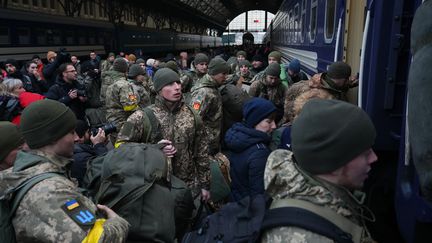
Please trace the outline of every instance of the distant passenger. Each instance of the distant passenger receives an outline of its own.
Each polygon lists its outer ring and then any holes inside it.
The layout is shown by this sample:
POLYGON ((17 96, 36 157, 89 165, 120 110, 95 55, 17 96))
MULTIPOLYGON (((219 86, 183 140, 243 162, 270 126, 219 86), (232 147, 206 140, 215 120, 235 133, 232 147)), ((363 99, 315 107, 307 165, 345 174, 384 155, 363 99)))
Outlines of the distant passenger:
POLYGON ((245 51, 241 50, 242 51, 238 51, 236 54, 237 62, 239 62, 243 60, 246 60, 247 54, 245 51))
POLYGON ((276 106, 277 110, 277 116, 276 120, 277 122, 283 117, 283 113, 284 103, 287 87, 283 85, 280 79, 280 73, 281 71, 279 63, 273 62, 264 70, 264 75, 262 75, 260 79, 255 79, 259 75, 255 76, 255 77, 253 82, 249 90, 249 95, 253 97, 260 97, 271 101, 276 106))
POLYGON ((48 88, 48 86, 46 82, 40 74, 37 69, 37 63, 33 61, 27 61, 25 65, 25 73, 23 76, 23 82, 25 91, 41 94, 41 95, 47 92, 48 88))
POLYGON ((78 75, 82 75, 81 69, 81 65, 80 61, 77 56, 73 55, 71 57, 71 62, 74 66, 77 71, 78 75))
POLYGON ((151 103, 151 99, 150 95, 151 91, 149 82, 149 78, 144 68, 143 68, 138 64, 134 64, 129 67, 127 77, 128 75, 128 79, 132 85, 135 94, 137 94, 138 104, 139 108, 143 108, 150 105, 151 103))
POLYGON ((250 71, 251 71, 251 75, 255 76, 256 75, 265 69, 264 59, 263 58, 260 54, 256 54, 252 59, 252 67, 250 71))
POLYGON ((264 184, 266 192, 273 198, 271 208, 279 208, 288 207, 297 209, 296 214, 289 215, 298 215, 296 219, 302 223, 294 226, 285 226, 273 228, 264 232, 261 243, 295 242, 375 242, 366 228, 365 220, 373 221, 374 215, 362 204, 366 195, 360 191, 371 169, 371 165, 378 159, 372 148, 376 135, 374 126, 367 114, 358 107, 343 101, 314 99, 305 104, 300 114, 294 121, 291 134, 292 142, 292 152, 287 150, 276 150, 271 153, 267 161, 264 177, 264 184), (317 217, 324 220, 317 224, 317 217), (304 217, 307 212, 310 217, 304 217))
POLYGON ((300 62, 298 59, 293 59, 287 66, 287 76, 289 85, 291 85, 300 81, 304 80, 308 80, 307 76, 301 71, 301 67, 300 62))
POLYGON ((209 59, 207 55, 203 53, 197 53, 194 58, 193 62, 192 63, 193 66, 190 71, 183 72, 183 73, 180 78, 180 79, 182 83, 182 93, 186 93, 190 92, 193 86, 197 85, 198 81, 199 80, 204 77, 204 76, 208 71, 208 67, 209 59))
POLYGON ((43 75, 49 87, 50 87, 56 83, 57 77, 56 77, 58 69, 59 68, 61 64, 72 61, 70 59, 70 54, 66 52, 67 51, 63 48, 59 51, 58 55, 56 52, 52 51, 48 51, 47 55, 47 59, 48 63, 44 66, 43 71, 43 75))
POLYGON ((6 74, 7 72, 6 78, 17 79, 18 79, 24 82, 23 72, 22 74, 19 70, 18 62, 14 59, 7 59, 4 63, 6 74))
POLYGON ((343 62, 336 62, 330 65, 327 72, 317 74, 313 76, 310 80, 306 80, 296 83, 289 88, 285 99, 285 103, 284 107, 285 111, 284 116, 284 122, 288 122, 292 120, 293 116, 293 112, 292 109, 294 100, 301 94, 310 89, 315 88, 325 89, 333 95, 337 99, 347 101, 346 92, 352 87, 357 84, 350 79, 351 73, 351 67, 347 64, 343 62))
POLYGON ((136 57, 134 54, 130 54, 127 56, 128 64, 130 65, 135 64, 137 58, 136 57))
POLYGON ((90 57, 90 61, 93 66, 96 67, 97 71, 95 72, 99 73, 100 71, 100 58, 96 53, 95 51, 91 51, 89 55, 90 57))
POLYGON ((128 70, 128 66, 126 61, 125 58, 119 57, 114 60, 112 70, 106 71, 104 76, 101 80, 100 101, 101 99, 102 104, 105 105, 107 88, 117 80, 121 78, 125 78, 127 70, 128 70))

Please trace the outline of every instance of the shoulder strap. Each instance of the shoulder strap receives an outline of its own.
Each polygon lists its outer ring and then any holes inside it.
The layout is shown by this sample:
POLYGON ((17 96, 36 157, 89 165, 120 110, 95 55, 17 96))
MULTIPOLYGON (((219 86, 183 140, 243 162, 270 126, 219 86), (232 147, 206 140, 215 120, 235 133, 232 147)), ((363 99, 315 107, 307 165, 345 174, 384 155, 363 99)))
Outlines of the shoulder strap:
POLYGON ((17 209, 21 201, 25 195, 33 186, 42 181, 49 178, 60 175, 60 174, 53 172, 46 172, 48 173, 43 173, 30 178, 25 181, 15 188, 9 193, 16 193, 16 194, 12 200, 12 203, 10 213, 10 217, 12 217, 17 209))
MULTIPOLYGON (((345 233, 342 235, 350 235, 350 241, 355 243, 360 242, 364 229, 343 216, 338 214, 330 208, 322 207, 306 201, 293 199, 282 199, 278 200, 274 200, 271 206, 271 210, 281 208, 294 208, 306 210, 306 211, 319 217, 328 222, 327 226, 322 228, 325 230, 328 225, 329 232, 338 232, 333 228, 337 227, 340 231, 345 233), (330 224, 335 226, 331 227, 330 224)), ((298 216, 296 216, 294 221, 302 217, 298 216)), ((316 232, 320 234, 325 235, 325 233, 316 232)), ((305 224, 305 229, 311 229, 307 228, 305 224)), ((312 228, 314 227, 313 223, 312 224, 312 228)), ((309 221, 309 222, 313 222, 315 221, 309 221)), ((331 238, 330 236, 327 237, 331 238)))
POLYGON ((199 129, 203 129, 203 123, 201 118, 198 113, 197 113, 195 109, 194 109, 190 106, 187 104, 185 104, 192 113, 194 117, 194 126, 195 124, 194 131, 194 137, 193 148, 194 146, 193 157, 195 158, 197 157, 198 149, 198 143, 195 142, 197 131, 199 129))
MULTIPOLYGON (((156 117, 153 111, 153 110, 148 107, 145 107, 143 110, 149 120, 149 125, 150 123, 149 130, 147 133, 146 140, 147 143, 151 141, 149 140, 152 138, 156 138, 156 140, 160 140, 163 138, 159 128, 159 122, 156 117)), ((159 141, 155 141, 156 143, 159 141)))

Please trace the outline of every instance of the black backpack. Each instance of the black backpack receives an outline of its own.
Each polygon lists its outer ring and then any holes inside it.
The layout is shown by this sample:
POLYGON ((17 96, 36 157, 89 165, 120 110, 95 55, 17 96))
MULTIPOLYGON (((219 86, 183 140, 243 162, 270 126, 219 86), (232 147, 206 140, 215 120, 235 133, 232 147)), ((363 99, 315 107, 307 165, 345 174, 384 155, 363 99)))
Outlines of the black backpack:
POLYGON ((37 175, 26 180, 16 187, 7 190, 4 194, 0 196, 0 242, 14 243, 16 241, 14 228, 12 224, 12 219, 21 201, 27 192, 29 190, 35 185, 45 179, 55 176, 60 175, 56 173, 48 172, 37 175))
POLYGON ((299 227, 342 243, 360 242, 363 229, 342 216, 339 215, 330 209, 314 205, 308 202, 292 199, 275 200, 272 204, 270 199, 263 195, 258 195, 253 198, 246 197, 237 202, 228 203, 217 212, 205 218, 200 225, 193 231, 186 234, 183 239, 182 243, 196 243, 200 242, 212 243, 251 243, 260 242, 262 233, 272 228, 286 226, 290 226, 299 227), (270 203, 272 207, 268 210, 270 203))
POLYGON ((12 121, 13 118, 21 113, 22 108, 21 107, 18 98, 10 96, 0 96, 0 121, 12 121))

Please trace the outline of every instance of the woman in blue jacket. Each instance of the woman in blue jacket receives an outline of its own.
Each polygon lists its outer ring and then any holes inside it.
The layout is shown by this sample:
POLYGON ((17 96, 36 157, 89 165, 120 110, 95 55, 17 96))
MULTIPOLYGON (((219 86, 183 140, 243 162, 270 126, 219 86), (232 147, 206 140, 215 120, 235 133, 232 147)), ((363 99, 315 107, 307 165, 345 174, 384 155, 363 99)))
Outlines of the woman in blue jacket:
POLYGON ((231 164, 230 175, 232 179, 231 186, 231 194, 232 200, 237 201, 247 196, 252 196, 264 193, 264 184, 263 180, 265 165, 271 150, 267 147, 271 140, 270 134, 276 127, 274 120, 276 116, 276 108, 271 101, 261 98, 252 98, 243 105, 243 122, 234 124, 227 132, 225 136, 225 143, 228 150, 227 154, 231 164))

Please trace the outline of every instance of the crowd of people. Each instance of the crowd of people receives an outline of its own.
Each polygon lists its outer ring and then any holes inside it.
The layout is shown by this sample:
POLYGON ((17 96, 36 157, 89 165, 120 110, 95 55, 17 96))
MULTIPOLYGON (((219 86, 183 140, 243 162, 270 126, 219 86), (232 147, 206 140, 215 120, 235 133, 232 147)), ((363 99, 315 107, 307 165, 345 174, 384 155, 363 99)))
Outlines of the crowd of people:
MULTIPOLYGON (((104 61, 94 52, 90 52, 87 60, 80 62, 78 57, 69 55, 66 50, 48 52, 45 63, 36 55, 21 68, 16 60, 6 60, 1 71, 0 94, 1 121, 0 126, 0 191, 2 195, 38 175, 52 174, 29 189, 21 200, 12 218, 12 224, 17 242, 120 242, 127 241, 129 230, 135 227, 107 206, 95 204, 94 199, 84 193, 90 161, 131 143, 158 145, 165 157, 168 172, 184 182, 195 200, 194 219, 198 218, 197 210, 201 202, 208 204, 215 210, 222 208, 224 204, 267 193, 273 200, 272 207, 279 207, 291 199, 318 215, 323 209, 330 222, 348 222, 356 231, 349 231, 354 242, 372 242, 364 221, 369 218, 358 194, 372 165, 377 159, 372 147, 375 137, 374 126, 364 111, 347 102, 346 92, 357 84, 351 73, 351 67, 343 62, 332 63, 325 72, 308 77, 301 69, 301 62, 295 59, 284 62, 281 52, 255 47, 239 47, 225 52, 219 51, 171 54, 161 60, 109 52, 104 61), (230 190, 222 199, 215 196, 218 186, 210 164, 221 156, 226 157, 230 165, 226 181, 230 190)), ((333 242, 328 237, 305 228, 285 226, 264 231, 260 242, 333 242)), ((182 235, 192 227, 193 220, 184 220, 182 232, 174 228, 162 237, 156 233, 144 242, 180 242, 182 235)), ((173 218, 177 216, 173 207, 173 218)))

